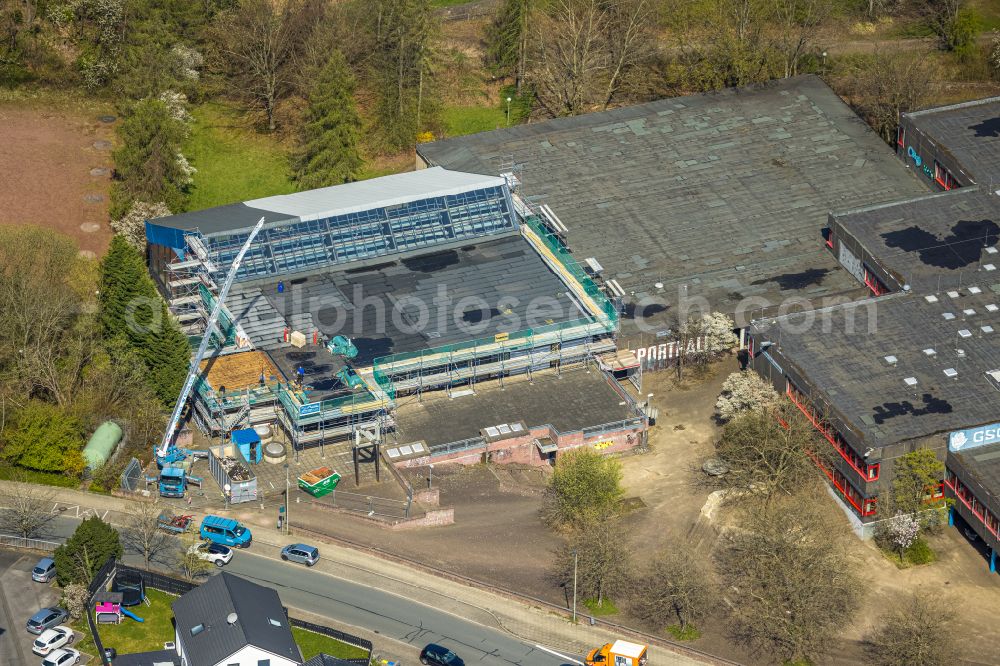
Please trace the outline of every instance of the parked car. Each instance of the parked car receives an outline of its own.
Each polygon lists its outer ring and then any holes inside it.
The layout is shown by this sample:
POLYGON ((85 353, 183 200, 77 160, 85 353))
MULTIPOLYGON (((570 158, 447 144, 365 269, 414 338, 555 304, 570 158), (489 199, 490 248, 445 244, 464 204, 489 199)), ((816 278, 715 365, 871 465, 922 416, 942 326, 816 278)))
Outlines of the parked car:
POLYGON ((200 531, 201 538, 215 543, 232 547, 248 548, 252 541, 252 532, 235 520, 214 515, 206 515, 201 524, 200 531))
POLYGON ((106 658, 109 662, 114 660, 117 656, 117 650, 113 647, 104 647, 104 653, 106 658))
POLYGON ((57 649, 73 643, 75 636, 74 631, 69 627, 60 625, 52 628, 47 629, 33 642, 32 651, 39 656, 44 656, 57 649))
POLYGON ((316 564, 320 557, 319 550, 315 547, 304 544, 293 544, 283 548, 281 552, 281 559, 285 561, 292 561, 305 564, 310 567, 316 564))
POLYGON ((429 644, 421 650, 420 659, 421 663, 425 665, 442 666, 465 666, 464 661, 449 649, 436 644, 429 644))
POLYGON ((40 635, 47 629, 60 625, 64 621, 69 619, 69 613, 64 609, 57 607, 49 607, 41 609, 37 612, 27 621, 26 626, 28 632, 33 634, 40 635))
POLYGON ((197 554, 199 558, 212 562, 218 567, 222 567, 233 559, 234 551, 227 546, 211 542, 202 542, 204 543, 194 544, 189 548, 189 552, 197 554))
POLYGON ((50 581, 55 577, 56 573, 55 563, 53 559, 48 557, 41 558, 32 571, 32 580, 37 582, 46 583, 50 581))
POLYGON ((80 654, 77 650, 69 648, 61 648, 53 652, 43 659, 42 666, 68 666, 80 663, 80 654))

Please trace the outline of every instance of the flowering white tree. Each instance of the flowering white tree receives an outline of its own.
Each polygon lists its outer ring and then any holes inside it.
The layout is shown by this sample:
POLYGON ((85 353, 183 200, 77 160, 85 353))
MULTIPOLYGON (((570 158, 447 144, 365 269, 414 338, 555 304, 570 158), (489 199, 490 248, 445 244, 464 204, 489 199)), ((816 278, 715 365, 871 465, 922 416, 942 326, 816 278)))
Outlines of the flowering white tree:
POLYGON ((774 404, 779 396, 770 385, 754 372, 750 371, 738 371, 729 375, 723 384, 722 391, 716 403, 716 410, 719 417, 722 421, 728 421, 742 414, 752 410, 762 410, 774 404))
POLYGON ((124 216, 110 223, 115 232, 122 235, 127 241, 141 252, 145 253, 146 246, 145 225, 146 220, 172 215, 172 213, 163 202, 152 204, 135 201, 124 216))
POLYGON ((701 329, 704 336, 706 349, 713 354, 731 350, 738 343, 738 338, 734 332, 735 324, 732 318, 723 313, 715 312, 703 316, 701 329))
POLYGON ((883 537, 899 554, 901 563, 903 559, 903 554, 916 540, 920 532, 920 525, 916 518, 910 514, 897 513, 894 517, 887 520, 882 526, 883 537))

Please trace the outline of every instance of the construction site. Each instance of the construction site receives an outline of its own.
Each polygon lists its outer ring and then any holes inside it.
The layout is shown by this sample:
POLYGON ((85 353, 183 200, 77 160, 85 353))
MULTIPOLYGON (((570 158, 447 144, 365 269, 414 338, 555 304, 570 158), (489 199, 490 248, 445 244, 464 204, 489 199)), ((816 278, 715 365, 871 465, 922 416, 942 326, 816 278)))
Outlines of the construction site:
MULTIPOLYGON (((193 428, 209 439, 208 462, 226 503, 252 502, 286 490, 284 462, 295 461, 294 475, 331 463, 357 487, 383 480, 384 469, 447 460, 470 462, 507 459, 529 464, 553 464, 558 450, 597 444, 610 451, 639 446, 648 420, 638 398, 640 371, 634 355, 615 350, 620 310, 571 255, 561 234, 566 228, 548 211, 531 207, 519 195, 516 175, 486 176, 435 168, 172 216, 147 222, 149 270, 197 351, 188 396, 183 393, 157 458, 158 465, 184 465, 193 483, 200 453, 186 449, 193 428), (426 418, 433 405, 447 405, 431 429, 426 418)), ((399 476, 396 488, 371 493, 410 502, 413 492, 399 476)))

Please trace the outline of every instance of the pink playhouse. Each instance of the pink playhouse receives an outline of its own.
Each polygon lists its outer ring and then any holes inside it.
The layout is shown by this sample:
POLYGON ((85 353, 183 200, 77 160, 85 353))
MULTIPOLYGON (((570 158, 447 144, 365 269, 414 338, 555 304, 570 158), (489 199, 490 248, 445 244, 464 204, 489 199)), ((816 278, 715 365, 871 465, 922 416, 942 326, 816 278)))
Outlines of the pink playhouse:
POLYGON ((143 622, 143 619, 135 615, 121 605, 122 594, 118 592, 110 592, 101 596, 96 600, 95 607, 95 619, 98 624, 118 624, 122 622, 124 615, 138 622, 143 622))

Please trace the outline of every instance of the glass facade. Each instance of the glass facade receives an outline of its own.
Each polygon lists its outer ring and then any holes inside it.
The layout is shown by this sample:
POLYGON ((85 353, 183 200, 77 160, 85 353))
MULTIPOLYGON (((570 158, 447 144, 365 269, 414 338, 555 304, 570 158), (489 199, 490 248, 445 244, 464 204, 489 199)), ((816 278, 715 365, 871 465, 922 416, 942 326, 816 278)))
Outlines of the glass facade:
MULTIPOLYGON (((477 238, 515 229, 516 225, 509 195, 506 187, 496 186, 452 195, 437 197, 315 220, 298 222, 262 230, 244 260, 236 280, 242 281, 376 258, 451 242, 477 238)), ((246 239, 248 232, 203 238, 215 266, 230 266, 246 239)))

